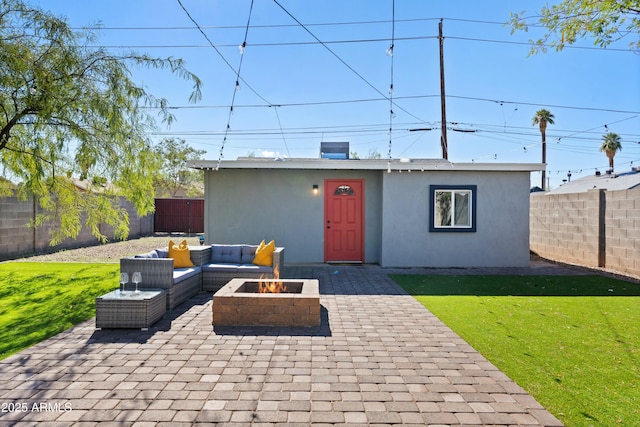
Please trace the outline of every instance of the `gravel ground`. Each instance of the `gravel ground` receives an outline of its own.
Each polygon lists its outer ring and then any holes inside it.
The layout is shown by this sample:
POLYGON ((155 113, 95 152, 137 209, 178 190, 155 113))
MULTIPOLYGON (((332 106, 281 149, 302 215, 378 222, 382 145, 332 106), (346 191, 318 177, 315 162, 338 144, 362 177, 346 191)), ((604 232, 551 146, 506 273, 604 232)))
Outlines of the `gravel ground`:
POLYGON ((166 235, 141 238, 81 248, 77 249, 63 250, 54 253, 29 257, 17 261, 46 262, 80 262, 103 263, 119 263, 120 258, 150 251, 154 249, 168 247, 169 239, 177 243, 186 239, 188 244, 194 246, 199 246, 199 240, 197 236, 170 236, 166 235))
MULTIPOLYGON (((78 262, 101 263, 119 263, 120 258, 131 256, 158 248, 167 248, 169 240, 180 242, 186 239, 189 246, 200 246, 198 236, 170 235, 147 237, 112 243, 62 251, 43 255, 39 255, 15 260, 16 261, 41 262, 78 262)), ((631 282, 640 283, 640 277, 633 277, 626 274, 599 268, 591 268, 574 265, 572 267, 597 274, 601 274, 631 282)), ((531 253, 531 260, 533 264, 540 262, 563 265, 563 263, 545 259, 531 253)))

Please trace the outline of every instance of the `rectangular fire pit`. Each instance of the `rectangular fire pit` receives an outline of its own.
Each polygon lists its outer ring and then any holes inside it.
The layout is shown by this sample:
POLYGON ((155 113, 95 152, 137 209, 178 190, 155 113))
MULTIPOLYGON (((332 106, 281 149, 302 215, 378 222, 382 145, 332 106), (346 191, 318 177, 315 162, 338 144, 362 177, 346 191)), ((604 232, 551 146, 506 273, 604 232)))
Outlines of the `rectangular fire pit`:
POLYGON ((223 326, 297 326, 312 327, 320 325, 320 304, 318 280, 306 279, 239 279, 233 279, 214 294, 212 307, 213 315, 212 324, 223 326))

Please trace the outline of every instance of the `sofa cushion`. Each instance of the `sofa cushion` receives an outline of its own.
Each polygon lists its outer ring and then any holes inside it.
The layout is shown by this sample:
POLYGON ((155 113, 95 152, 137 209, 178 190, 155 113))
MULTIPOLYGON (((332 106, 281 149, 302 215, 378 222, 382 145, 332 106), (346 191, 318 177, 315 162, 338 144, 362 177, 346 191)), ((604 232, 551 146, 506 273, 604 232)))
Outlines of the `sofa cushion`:
POLYGON ((198 266, 199 267, 182 268, 178 268, 174 269, 173 274, 174 283, 179 283, 190 278, 201 274, 202 269, 198 266))
POLYGON ((239 264, 227 263, 212 263, 203 265, 202 270, 205 272, 213 272, 234 273, 238 271, 239 264))
POLYGON ((255 257, 256 250, 257 250, 259 246, 257 245, 242 245, 241 248, 241 261, 240 259, 241 264, 251 264, 253 261, 255 257))
POLYGON ((146 253, 140 254, 135 255, 134 258, 141 258, 145 259, 154 258, 160 258, 155 250, 152 251, 146 253))
POLYGON ((236 269, 239 274, 243 273, 258 274, 272 274, 274 269, 270 266, 263 266, 252 264, 242 264, 236 269))
POLYGON ((253 260, 253 264, 264 266, 269 266, 273 265, 273 253, 275 250, 275 244, 274 240, 270 241, 267 245, 263 240, 256 251, 255 257, 253 260))
POLYGON ((190 252, 186 240, 183 240, 180 244, 176 244, 172 241, 169 242, 168 253, 169 251, 169 257, 174 260, 174 268, 184 268, 193 267, 194 265, 190 258, 190 252))
POLYGON ((167 249, 156 249, 155 251, 157 254, 157 258, 167 258, 169 257, 168 253, 169 254, 167 249))
POLYGON ((223 245, 215 244, 211 246, 211 263, 228 263, 241 264, 241 245, 223 245))

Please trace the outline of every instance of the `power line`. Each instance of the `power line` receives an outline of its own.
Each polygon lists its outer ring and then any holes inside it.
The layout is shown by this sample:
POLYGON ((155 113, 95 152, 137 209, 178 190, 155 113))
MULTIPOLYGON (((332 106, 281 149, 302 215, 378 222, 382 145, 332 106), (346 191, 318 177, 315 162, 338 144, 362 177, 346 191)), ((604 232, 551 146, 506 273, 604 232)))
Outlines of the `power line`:
POLYGON ((177 0, 178 3, 183 10, 187 16, 194 24, 199 31, 207 41, 211 47, 215 50, 218 55, 223 61, 232 71, 236 75, 237 75, 239 80, 243 82, 252 92, 266 103, 270 105, 270 103, 250 86, 250 85, 239 76, 239 72, 233 67, 210 39, 197 22, 191 15, 182 3, 181 0, 177 0))
MULTIPOLYGON (((317 41, 328 51, 340 62, 344 65, 353 73, 376 92, 382 96, 389 101, 389 97, 386 96, 377 88, 359 73, 344 60, 336 53, 331 49, 303 24, 285 8, 276 0, 273 0, 276 5, 277 5, 302 28, 317 41)), ((413 117, 418 120, 422 121, 421 119, 406 110, 397 104, 393 104, 398 108, 407 114, 413 117)))
MULTIPOLYGON (((447 36, 448 39, 479 42, 490 43, 531 46, 531 42, 522 42, 501 40, 485 39, 466 37, 447 36)), ((611 52, 629 52, 629 49, 617 48, 613 48, 609 47, 605 48, 592 46, 583 46, 567 45, 562 48, 565 49, 590 50, 604 51, 611 52)), ((555 47, 548 44, 544 44, 539 46, 544 48, 555 47)))
POLYGON ((459 99, 473 100, 478 101, 490 102, 500 104, 500 103, 509 104, 521 105, 536 106, 544 106, 552 108, 557 108, 577 110, 590 111, 597 111, 617 113, 634 114, 640 114, 639 111, 622 110, 602 108, 583 107, 560 105, 523 102, 507 101, 484 98, 473 97, 463 96, 447 95, 447 97, 459 99))
MULTIPOLYGON (((439 17, 437 18, 421 18, 399 19, 393 19, 394 22, 399 23, 437 21, 442 19, 446 21, 474 23, 486 24, 504 26, 509 22, 497 21, 477 20, 454 18, 447 18, 439 17)), ((372 20, 370 21, 348 21, 338 22, 310 23, 304 24, 308 27, 321 26, 339 26, 358 25, 387 24, 393 22, 390 20, 372 20)), ((152 30, 156 31, 179 30, 192 30, 196 28, 190 26, 160 27, 101 27, 94 27, 100 30, 152 30)), ((297 27, 297 24, 255 24, 250 26, 251 29, 270 28, 278 28, 297 27)), ((244 29, 245 25, 227 25, 225 26, 199 26, 203 29, 244 29)), ((71 30, 86 30, 88 27, 72 27, 71 30)), ((537 25, 529 25, 534 27, 537 25)))
MULTIPOLYGON (((337 44, 362 43, 370 43, 389 42, 390 38, 368 38, 365 39, 331 40, 325 41, 309 41, 287 42, 275 42, 251 43, 251 47, 268 47, 285 46, 337 44)), ((118 48, 125 49, 170 48, 209 48, 211 45, 196 45, 193 44, 189 45, 88 45, 83 47, 95 49, 105 48, 114 49, 118 48)), ((438 36, 412 36, 410 37, 398 37, 395 41, 408 41, 434 39, 438 36)), ((219 48, 236 47, 236 44, 215 44, 219 48)))

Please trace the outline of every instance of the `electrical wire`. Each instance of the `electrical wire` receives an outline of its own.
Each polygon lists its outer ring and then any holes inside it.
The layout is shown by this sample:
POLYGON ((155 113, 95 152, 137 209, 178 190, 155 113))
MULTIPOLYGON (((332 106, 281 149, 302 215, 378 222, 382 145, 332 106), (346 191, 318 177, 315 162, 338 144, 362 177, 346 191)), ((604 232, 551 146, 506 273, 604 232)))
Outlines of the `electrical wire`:
MULTIPOLYGON (((229 108, 230 116, 234 108, 252 108, 275 107, 276 116, 280 130, 278 134, 283 140, 288 153, 289 149, 285 134, 292 135, 282 128, 277 107, 291 107, 365 102, 390 101, 389 138, 389 154, 391 150, 393 123, 393 107, 397 100, 404 99, 434 97, 439 95, 428 95, 405 97, 394 97, 392 91, 387 98, 353 68, 333 52, 327 45, 341 43, 358 43, 388 41, 387 38, 322 41, 309 31, 308 27, 318 26, 347 25, 392 24, 392 45, 401 40, 416 40, 438 38, 434 36, 424 36, 396 38, 394 32, 396 22, 413 22, 437 20, 439 18, 419 18, 399 20, 395 19, 395 4, 391 20, 365 21, 302 24, 276 1, 277 5, 293 18, 296 24, 252 25, 248 21, 245 26, 227 26, 207 27, 199 26, 184 7, 181 1, 177 0, 187 15, 209 43, 209 46, 157 46, 169 48, 194 47, 213 47, 226 64, 236 75, 236 85, 241 82, 266 103, 263 105, 235 105, 235 93, 231 106, 196 106, 170 107, 174 109, 199 108, 229 108), (245 40, 249 28, 279 28, 300 26, 313 36, 316 41, 305 42, 257 43, 251 47, 314 44, 322 45, 350 70, 383 97, 379 99, 365 99, 291 103, 274 105, 260 95, 247 83, 242 79, 239 70, 235 70, 218 49, 229 45, 214 45, 203 30, 212 28, 223 29, 245 28, 245 40)), ((553 108, 587 111, 596 111, 625 114, 640 114, 638 111, 542 104, 497 100, 464 96, 447 95, 447 97, 493 103, 542 106, 553 108)), ((490 125, 471 125, 470 135, 496 139, 501 135, 518 136, 533 136, 538 134, 532 131, 522 133, 514 127, 507 127, 503 109, 503 120, 502 131, 492 130, 490 125), (484 130, 481 126, 488 126, 484 130)), ((566 144, 565 140, 594 141, 598 139, 577 135, 590 133, 588 130, 557 137, 563 144, 555 149, 579 152, 580 147, 566 144)), ((529 43, 468 37, 460 37, 448 35, 448 39, 455 40, 488 43, 496 43, 522 45, 531 45, 529 43)), ((99 30, 193 30, 193 27, 103 27, 99 30)), ((493 25, 504 25, 504 22, 442 18, 446 20, 493 25)), ((569 46, 564 48, 629 52, 627 49, 569 46)), ((228 124, 224 134, 240 135, 240 133, 231 131, 228 124)), ((367 135, 366 130, 352 130, 348 132, 367 135)), ((391 90, 393 87, 393 56, 391 62, 391 90)), ((423 124, 423 120, 397 107, 423 124)), ((332 127, 324 127, 322 133, 333 132, 332 127)), ((140 46, 148 49, 155 46, 140 46)), ((556 129, 553 134, 561 134, 556 129)))
MULTIPOLYGON (((322 41, 310 30, 303 24, 276 0, 273 0, 275 4, 279 6, 283 11, 322 46, 335 57, 338 61, 344 65, 355 75, 367 85, 375 91, 386 99, 389 99, 389 97, 385 95, 377 88, 343 59, 334 51, 331 49, 322 41)), ((398 108, 407 114, 416 119, 420 121, 425 121, 409 112, 397 104, 393 104, 398 108)))
MULTIPOLYGON (((435 21, 442 19, 446 21, 452 21, 474 23, 487 24, 503 26, 509 24, 506 22, 498 21, 476 20, 453 18, 410 18, 408 19, 393 19, 397 23, 435 21)), ((387 24, 391 22, 390 20, 375 20, 371 21, 355 21, 337 22, 315 23, 310 23, 304 24, 309 27, 318 26, 338 26, 359 25, 382 24, 387 24)), ((158 30, 162 31, 173 30, 193 30, 195 27, 182 26, 177 27, 99 27, 100 30, 158 30)), ((297 27, 297 24, 254 24, 249 27, 253 29, 266 28, 278 28, 297 27)), ((226 26, 200 26, 204 29, 244 29, 245 25, 228 25, 226 26)), ((71 30, 86 30, 86 27, 72 27, 71 30)), ((528 25, 532 27, 537 25, 528 25)))
MULTIPOLYGON (((209 46, 213 48, 218 55, 227 66, 238 78, 243 84, 247 87, 257 96, 267 104, 269 105, 270 103, 256 91, 245 81, 239 76, 239 72, 233 67, 207 35, 197 21, 193 18, 189 12, 183 4, 181 0, 176 0, 187 16, 193 23, 209 44, 209 46)), ((248 31, 248 25, 247 27, 247 33, 248 31)), ((246 43, 246 39, 245 41, 242 43, 246 43)), ((253 0, 252 3, 253 6, 253 0)), ((246 32, 245 35, 246 38, 246 32)))
POLYGON ((219 170, 220 165, 224 156, 224 150, 229 133, 231 120, 236 97, 240 89, 240 85, 239 81, 244 57, 244 50, 246 45, 251 17, 253 9, 254 1, 251 0, 245 33, 242 44, 240 46, 240 59, 237 71, 235 85, 232 96, 231 104, 224 135, 220 149, 219 156, 216 164, 215 171, 219 170))

